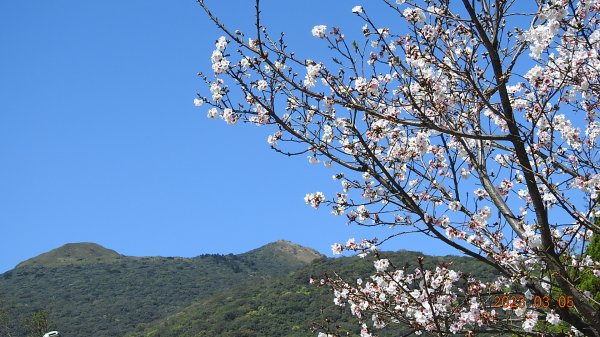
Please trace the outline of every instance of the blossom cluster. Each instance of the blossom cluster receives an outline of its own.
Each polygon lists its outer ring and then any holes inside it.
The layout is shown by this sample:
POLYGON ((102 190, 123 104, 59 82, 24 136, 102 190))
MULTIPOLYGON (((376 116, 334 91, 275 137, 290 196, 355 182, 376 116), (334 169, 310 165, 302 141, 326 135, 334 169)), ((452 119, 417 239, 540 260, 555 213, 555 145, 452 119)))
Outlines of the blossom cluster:
POLYGON ((373 262, 377 273, 366 280, 359 279, 353 284, 348 283, 338 277, 325 277, 319 280, 311 279, 312 283, 329 286, 334 289, 334 303, 339 306, 348 306, 352 314, 357 317, 362 325, 364 335, 370 335, 370 330, 384 328, 387 324, 402 322, 409 326, 418 334, 427 331, 432 332, 441 329, 455 333, 474 327, 496 322, 499 317, 495 310, 487 308, 481 301, 481 295, 485 285, 472 280, 466 281, 460 273, 442 266, 429 270, 420 267, 411 272, 401 269, 389 270, 392 264, 386 259, 378 259, 373 262), (440 324, 448 325, 440 328, 440 324))

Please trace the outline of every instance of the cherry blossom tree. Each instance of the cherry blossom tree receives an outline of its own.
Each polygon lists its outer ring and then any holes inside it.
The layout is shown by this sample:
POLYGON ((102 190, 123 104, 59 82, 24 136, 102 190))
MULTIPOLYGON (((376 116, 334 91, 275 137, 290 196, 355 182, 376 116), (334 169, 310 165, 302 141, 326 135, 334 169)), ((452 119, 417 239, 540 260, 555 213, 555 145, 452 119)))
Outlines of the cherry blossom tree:
POLYGON ((327 47, 331 56, 323 60, 299 58, 287 45, 284 34, 273 37, 261 21, 260 6, 256 0, 255 28, 248 32, 231 29, 216 18, 204 0, 197 1, 222 32, 211 56, 212 74, 201 75, 211 94, 194 99, 197 106, 209 106, 207 115, 233 125, 242 122, 266 126, 272 130, 267 142, 274 150, 286 155, 306 155, 313 164, 321 162, 336 171, 332 178, 342 185, 334 197, 317 192, 307 193, 305 202, 316 209, 326 207, 353 225, 389 227, 388 237, 332 245, 335 254, 349 249, 362 255, 375 253, 374 273, 369 279, 349 281, 333 275, 312 281, 333 288, 336 305, 349 307, 361 324, 361 336, 366 337, 387 325, 402 324, 415 334, 426 332, 440 336, 462 333, 573 335, 600 336, 600 304, 579 286, 581 271, 600 277, 600 263, 584 253, 593 235, 600 233, 596 219, 600 192, 599 122, 600 62, 599 0, 542 0, 534 1, 472 0, 382 1, 397 19, 394 27, 381 26, 365 5, 344 9, 340 15, 355 15, 360 22, 356 31, 345 33, 340 28, 317 24, 310 33, 327 47), (444 265, 428 271, 421 262, 415 271, 396 267, 376 251, 381 243, 407 233, 432 237, 464 254, 494 267, 501 276, 492 282, 483 282, 444 265))

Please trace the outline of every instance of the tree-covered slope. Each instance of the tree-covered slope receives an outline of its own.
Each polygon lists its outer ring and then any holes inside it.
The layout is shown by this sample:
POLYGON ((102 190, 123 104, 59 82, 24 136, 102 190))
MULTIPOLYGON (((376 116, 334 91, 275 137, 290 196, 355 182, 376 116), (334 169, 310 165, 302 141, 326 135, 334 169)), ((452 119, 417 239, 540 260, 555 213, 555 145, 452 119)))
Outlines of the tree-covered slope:
MULTIPOLYGON (((135 331, 126 337, 186 337, 209 336, 232 337, 242 336, 246 337, 271 336, 304 336, 311 335, 310 328, 325 324, 325 318, 329 318, 332 322, 329 327, 334 328, 335 324, 341 323, 344 328, 357 332, 355 319, 349 315, 349 310, 337 307, 332 303, 333 295, 326 289, 317 287, 309 284, 310 275, 320 275, 334 271, 345 278, 349 279, 368 276, 373 272, 372 258, 361 259, 356 258, 320 259, 290 275, 274 279, 263 283, 234 288, 197 301, 178 313, 148 324, 140 324, 135 331)), ((433 257, 427 256, 424 263, 429 267, 445 262, 451 264, 452 268, 490 279, 495 275, 491 268, 469 258, 459 257, 433 257)), ((385 253, 385 256, 399 266, 407 265, 408 270, 415 269, 417 258, 423 254, 403 251, 395 253, 385 253)), ((402 332, 396 329, 389 329, 377 335, 384 337, 397 335, 402 332)))
POLYGON ((0 297, 8 311, 17 336, 24 336, 23 321, 38 309, 50 312, 50 318, 65 336, 122 336, 139 323, 150 322, 174 313, 197 300, 230 288, 246 284, 261 283, 271 277, 285 275, 308 263, 307 254, 312 251, 313 258, 322 257, 318 252, 287 242, 279 241, 245 254, 237 255, 204 255, 192 258, 151 257, 141 258, 124 256, 94 244, 70 244, 26 261, 13 270, 2 274, 0 278, 0 297), (296 251, 303 251, 302 256, 296 256, 296 251), (267 253, 276 250, 276 255, 267 253))
MULTIPOLYGON (((306 336, 315 324, 322 324, 327 316, 334 322, 344 322, 347 329, 357 329, 353 319, 344 308, 334 307, 331 293, 326 289, 308 284, 309 276, 335 272, 348 279, 368 276, 374 272, 372 258, 346 258, 328 259, 314 250, 285 241, 278 241, 240 255, 204 255, 192 258, 152 257, 141 258, 125 256, 92 244, 68 245, 33 259, 0 276, 0 299, 7 310, 17 337, 25 336, 23 325, 24 320, 37 310, 47 310, 53 326, 65 336, 187 337, 200 336, 306 336)), ((426 257, 425 262, 428 268, 443 262, 452 264, 452 268, 483 277, 491 278, 494 273, 491 268, 464 257, 426 257)), ((383 254, 396 265, 414 269, 419 253, 403 251, 383 254)), ((398 332, 393 330, 379 335, 385 337, 398 332)))

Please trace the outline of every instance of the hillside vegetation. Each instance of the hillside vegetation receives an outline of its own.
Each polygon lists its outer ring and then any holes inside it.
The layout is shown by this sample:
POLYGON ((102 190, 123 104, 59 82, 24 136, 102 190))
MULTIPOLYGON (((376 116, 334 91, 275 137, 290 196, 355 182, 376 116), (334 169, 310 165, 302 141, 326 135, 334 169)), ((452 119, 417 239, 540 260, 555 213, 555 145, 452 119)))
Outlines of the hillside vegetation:
MULTIPOLYGON (((197 336, 248 337, 271 336, 297 337, 311 335, 311 328, 327 325, 325 319, 331 320, 330 328, 334 328, 336 324, 341 324, 343 328, 357 334, 355 319, 351 317, 347 309, 334 306, 332 302, 333 296, 327 289, 311 286, 308 281, 310 276, 336 271, 340 275, 349 279, 370 275, 373 271, 372 259, 353 258, 319 259, 292 274, 260 284, 247 285, 231 289, 197 301, 178 313, 149 324, 142 324, 126 337, 193 337, 197 336)), ((491 279, 495 274, 491 268, 469 258, 457 257, 437 257, 425 256, 425 263, 429 268, 442 263, 451 264, 452 268, 491 279)), ((383 254, 397 265, 404 266, 409 270, 416 268, 417 257, 425 255, 413 252, 404 251, 392 253, 388 252, 383 254)), ((406 331, 391 328, 377 334, 382 337, 403 335, 406 331)))
POLYGON ((36 311, 45 310, 50 313, 50 318, 65 336, 122 336, 140 323, 152 321, 176 312, 197 300, 227 289, 244 284, 260 283, 270 278, 286 274, 306 264, 312 253, 312 259, 320 258, 322 255, 289 242, 279 241, 241 255, 204 255, 193 258, 153 257, 127 257, 94 244, 69 244, 20 264, 14 270, 4 273, 0 279, 0 294, 18 336, 24 336, 23 321, 36 311), (296 250, 303 252, 297 260, 292 253, 296 250), (276 250, 279 254, 265 253, 276 250))
MULTIPOLYGON (((196 336, 278 336, 304 336, 312 334, 311 327, 324 324, 326 316, 334 322, 353 322, 346 309, 333 306, 331 293, 326 289, 313 286, 308 283, 309 277, 334 271, 347 278, 365 277, 373 272, 372 259, 348 258, 328 259, 314 250, 285 241, 278 241, 246 253, 237 255, 204 255, 193 258, 151 257, 141 258, 124 256, 94 244, 70 244, 27 261, 0 277, 0 296, 9 312, 16 332, 15 337, 26 336, 21 323, 35 311, 46 310, 53 325, 65 336, 189 337, 196 336)), ((494 273, 490 268, 466 257, 433 257, 425 256, 426 265, 432 266, 442 263, 452 264, 452 268, 490 279, 494 273)), ((419 253, 404 251, 383 254, 397 265, 414 269, 419 253)), ((389 330, 379 336, 391 336, 402 331, 389 330)), ((347 329, 353 329, 357 324, 346 324, 347 329)))

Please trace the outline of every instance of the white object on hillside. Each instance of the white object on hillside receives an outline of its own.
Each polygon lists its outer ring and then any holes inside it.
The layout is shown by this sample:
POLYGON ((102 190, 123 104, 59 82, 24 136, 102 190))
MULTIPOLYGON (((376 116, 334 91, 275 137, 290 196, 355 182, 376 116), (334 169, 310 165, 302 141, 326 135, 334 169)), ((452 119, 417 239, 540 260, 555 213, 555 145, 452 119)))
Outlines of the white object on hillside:
POLYGON ((61 334, 57 331, 51 331, 47 333, 42 337, 59 337, 60 335, 61 334))

